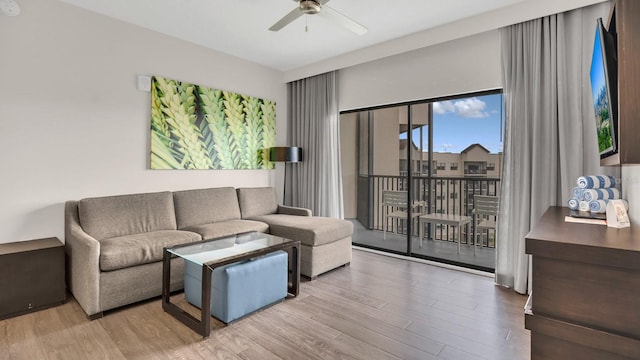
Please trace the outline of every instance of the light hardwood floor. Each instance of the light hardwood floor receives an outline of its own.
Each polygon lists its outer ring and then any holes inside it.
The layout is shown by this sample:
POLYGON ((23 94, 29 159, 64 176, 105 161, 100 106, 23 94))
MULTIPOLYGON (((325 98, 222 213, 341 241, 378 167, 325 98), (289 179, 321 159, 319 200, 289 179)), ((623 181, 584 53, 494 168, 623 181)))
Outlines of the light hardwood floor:
MULTIPOLYGON (((469 359, 508 360, 529 359, 530 336, 523 324, 523 308, 526 298, 509 290, 496 287, 490 278, 355 250, 351 266, 322 275, 316 280, 301 283, 301 296, 282 302, 226 327, 213 319, 211 337, 204 339, 162 311, 159 298, 106 313, 102 319, 89 321, 71 295, 64 305, 6 320, 0 321, 0 359, 297 359, 469 359)), ((182 292, 172 296, 172 301, 183 301, 182 292)))

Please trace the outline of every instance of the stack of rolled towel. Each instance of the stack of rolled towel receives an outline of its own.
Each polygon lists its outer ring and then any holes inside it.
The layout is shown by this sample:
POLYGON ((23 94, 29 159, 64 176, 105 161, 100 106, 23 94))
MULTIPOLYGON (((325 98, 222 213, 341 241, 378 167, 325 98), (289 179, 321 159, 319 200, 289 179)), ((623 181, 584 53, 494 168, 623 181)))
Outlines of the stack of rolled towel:
MULTIPOLYGON (((619 189, 615 188, 616 184, 615 178, 611 176, 601 175, 593 176, 580 176, 577 180, 577 186, 572 189, 572 197, 568 201, 568 207, 573 210, 588 211, 595 213, 604 213, 606 210, 606 204, 611 200, 620 199, 620 193, 619 189)), ((628 207, 625 200, 625 206, 628 207)))

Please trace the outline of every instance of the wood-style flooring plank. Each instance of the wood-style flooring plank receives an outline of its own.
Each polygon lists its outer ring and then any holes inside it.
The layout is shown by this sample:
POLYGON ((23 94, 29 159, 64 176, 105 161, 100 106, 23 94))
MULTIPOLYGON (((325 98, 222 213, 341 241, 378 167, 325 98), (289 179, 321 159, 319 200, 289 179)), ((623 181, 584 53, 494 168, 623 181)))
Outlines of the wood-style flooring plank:
POLYGON ((412 358, 423 359, 436 359, 436 355, 441 351, 443 345, 436 342, 431 339, 422 337, 383 323, 373 318, 365 316, 357 317, 350 314, 333 312, 330 304, 322 305, 319 301, 312 302, 310 297, 304 301, 294 305, 307 310, 317 312, 312 318, 344 333, 368 343, 394 355, 404 359, 412 358))
MULTIPOLYGON (((258 312, 227 326, 213 318, 211 335, 204 339, 162 310, 160 298, 153 299, 106 312, 103 318, 90 322, 72 295, 64 305, 0 321, 0 359, 220 359, 243 360, 260 359, 351 359, 368 360, 399 359, 444 360, 529 360, 530 334, 524 327, 523 306, 527 298, 496 286, 490 278, 362 251, 354 250, 351 266, 329 272, 312 281, 302 280, 300 295, 258 312)), ((185 301, 183 292, 172 294, 172 300, 192 315, 199 315, 199 310, 185 301)))
POLYGON ((302 331, 313 333, 338 350, 357 358, 364 360, 384 360, 401 359, 374 346, 328 326, 312 318, 316 313, 316 311, 308 311, 304 309, 293 306, 282 307, 282 312, 280 315, 302 331), (303 322, 307 322, 309 324, 299 325, 303 322))
POLYGON ((354 306, 354 302, 344 300, 342 297, 318 287, 308 287, 307 292, 314 297, 309 301, 321 301, 331 306, 334 311, 339 312, 355 312, 363 316, 367 316, 375 318, 387 324, 404 329, 413 322, 412 318, 397 313, 395 314, 380 310, 380 308, 363 305, 354 306))

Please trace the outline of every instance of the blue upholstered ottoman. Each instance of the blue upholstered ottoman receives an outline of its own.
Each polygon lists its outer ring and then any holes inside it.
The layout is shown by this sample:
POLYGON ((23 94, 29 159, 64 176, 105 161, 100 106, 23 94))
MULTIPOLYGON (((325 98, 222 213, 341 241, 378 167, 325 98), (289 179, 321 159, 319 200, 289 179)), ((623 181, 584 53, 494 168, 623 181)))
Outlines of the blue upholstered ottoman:
MULTIPOLYGON (((287 293, 288 254, 282 250, 264 256, 214 269, 212 274, 211 299, 211 314, 225 323, 229 323, 264 307, 280 301, 286 297, 287 293)), ((184 290, 186 301, 201 308, 202 270, 201 266, 185 260, 185 273, 184 290)))

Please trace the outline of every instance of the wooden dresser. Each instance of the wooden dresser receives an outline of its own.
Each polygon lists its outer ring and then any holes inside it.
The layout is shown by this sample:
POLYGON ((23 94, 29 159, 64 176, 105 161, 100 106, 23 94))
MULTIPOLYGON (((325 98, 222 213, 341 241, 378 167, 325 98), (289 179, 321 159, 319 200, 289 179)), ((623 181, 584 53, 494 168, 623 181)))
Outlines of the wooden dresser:
POLYGON ((640 229, 636 227, 621 229, 609 228, 603 225, 568 223, 563 220, 570 210, 560 207, 550 207, 526 237, 526 253, 532 255, 533 269, 532 295, 528 304, 530 308, 525 314, 525 327, 531 331, 531 359, 605 359, 609 360, 628 359, 640 359, 640 229))

